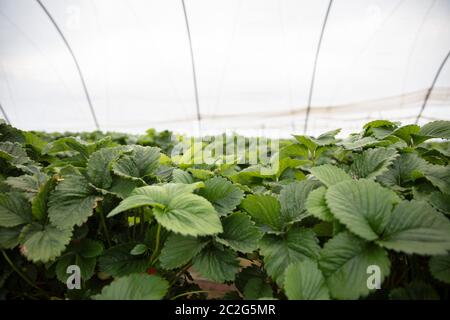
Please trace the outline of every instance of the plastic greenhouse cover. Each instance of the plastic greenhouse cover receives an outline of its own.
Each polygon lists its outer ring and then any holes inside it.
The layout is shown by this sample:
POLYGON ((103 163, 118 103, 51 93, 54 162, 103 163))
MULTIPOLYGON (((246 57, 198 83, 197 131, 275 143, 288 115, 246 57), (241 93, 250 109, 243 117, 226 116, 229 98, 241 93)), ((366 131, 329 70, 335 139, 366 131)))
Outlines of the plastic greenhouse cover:
MULTIPOLYGON (((195 65, 202 133, 219 132, 225 130, 259 130, 261 134, 302 132, 311 91, 311 106, 307 133, 313 135, 338 127, 343 127, 342 135, 354 130, 371 119, 387 118, 408 123, 415 121, 438 70, 450 50, 450 1, 446 0, 344 0, 325 1, 267 0, 185 0, 195 65), (323 35, 319 51, 318 44, 322 29, 323 35), (323 21, 329 6, 328 20, 323 21), (317 61, 314 78, 313 74, 316 57, 317 61)), ((188 34, 181 0, 159 1, 89 0, 41 0, 70 44, 79 63, 100 129, 105 131, 142 132, 150 127, 188 133, 198 133, 195 93, 188 34)), ((66 131, 94 130, 95 126, 76 66, 63 40, 38 2, 33 0, 0 0, 0 104, 12 125, 29 130, 66 131)), ((418 124, 436 119, 450 119, 450 62, 446 62, 437 80, 418 124)))

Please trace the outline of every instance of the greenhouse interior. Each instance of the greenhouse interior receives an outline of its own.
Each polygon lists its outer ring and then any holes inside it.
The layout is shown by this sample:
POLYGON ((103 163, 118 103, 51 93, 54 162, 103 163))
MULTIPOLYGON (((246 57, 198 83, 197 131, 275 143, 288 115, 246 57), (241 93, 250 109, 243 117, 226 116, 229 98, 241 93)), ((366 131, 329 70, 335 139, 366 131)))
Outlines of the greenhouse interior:
MULTIPOLYGON (((241 314, 270 317, 279 300, 449 300, 450 289, 450 0, 0 0, 0 300, 116 300, 225 301, 254 300, 254 309, 242 304, 241 314)), ((182 315, 196 314, 183 304, 182 315)))

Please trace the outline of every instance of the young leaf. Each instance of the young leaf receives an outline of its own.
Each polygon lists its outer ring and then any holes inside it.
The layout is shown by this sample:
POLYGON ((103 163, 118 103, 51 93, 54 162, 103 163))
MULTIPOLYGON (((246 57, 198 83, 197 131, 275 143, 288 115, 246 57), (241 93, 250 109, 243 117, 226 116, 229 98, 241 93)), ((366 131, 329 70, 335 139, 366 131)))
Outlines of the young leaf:
POLYGON ((305 259, 288 266, 285 276, 285 290, 287 297, 291 300, 328 300, 330 297, 328 288, 325 282, 325 279, 321 271, 319 270, 317 262, 310 259, 305 259))
POLYGON ((328 187, 329 187, 343 181, 351 180, 351 177, 342 169, 330 164, 327 164, 311 168, 310 170, 313 175, 320 181, 328 187))
POLYGON ((365 241, 345 231, 340 233, 326 243, 320 254, 319 267, 323 273, 332 298, 339 299, 354 299, 367 296, 370 291, 367 285, 368 275, 367 273, 368 267, 374 265, 380 268, 381 283, 389 274, 390 270, 390 261, 385 250, 369 242, 365 241))
POLYGON ((100 294, 93 296, 94 300, 160 300, 165 296, 169 288, 168 282, 164 279, 156 275, 138 274, 133 274, 117 279, 107 286, 105 286, 100 294))

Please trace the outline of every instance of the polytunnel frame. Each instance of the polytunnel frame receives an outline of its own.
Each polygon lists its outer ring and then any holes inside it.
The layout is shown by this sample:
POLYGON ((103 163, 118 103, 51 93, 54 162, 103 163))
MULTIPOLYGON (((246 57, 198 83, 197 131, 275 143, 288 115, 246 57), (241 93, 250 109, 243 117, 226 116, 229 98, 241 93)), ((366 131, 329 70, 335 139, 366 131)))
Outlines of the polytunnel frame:
POLYGON ((79 75, 82 85, 90 110, 96 129, 100 131, 100 126, 90 97, 84 77, 77 59, 74 52, 71 47, 68 41, 59 27, 55 20, 45 6, 40 0, 36 0, 36 1, 45 13, 53 25, 63 41, 69 52, 73 60, 79 75))

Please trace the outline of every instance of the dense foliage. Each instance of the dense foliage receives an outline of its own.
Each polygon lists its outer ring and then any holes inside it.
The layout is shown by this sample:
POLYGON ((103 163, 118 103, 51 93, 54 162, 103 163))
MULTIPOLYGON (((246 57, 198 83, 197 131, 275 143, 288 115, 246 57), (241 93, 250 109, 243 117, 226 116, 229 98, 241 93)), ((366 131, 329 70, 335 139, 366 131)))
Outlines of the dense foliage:
POLYGON ((269 150, 268 155, 279 164, 273 172, 260 171, 263 164, 228 163, 220 156, 211 164, 193 162, 197 154, 190 149, 180 156, 170 156, 175 144, 170 132, 157 133, 151 129, 142 137, 115 133, 49 134, 21 131, 4 123, 0 124, 0 296, 4 299, 207 299, 209 294, 199 287, 193 272, 214 282, 233 284, 224 299, 257 299, 261 298, 292 299, 447 299, 450 286, 450 144, 450 122, 437 120, 421 127, 378 120, 367 123, 361 131, 344 139, 335 138, 339 130, 325 133, 316 138, 302 135, 279 141, 279 150, 269 150), (68 289, 66 284, 69 265, 78 265, 81 271, 81 289, 68 289), (378 266, 381 279, 381 289, 368 289, 368 266, 378 266))

